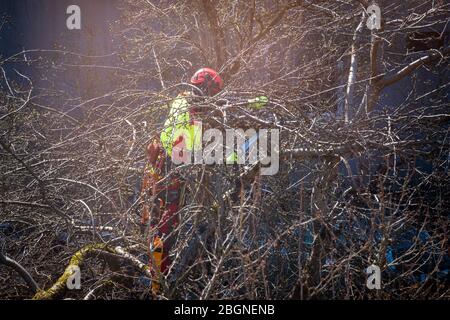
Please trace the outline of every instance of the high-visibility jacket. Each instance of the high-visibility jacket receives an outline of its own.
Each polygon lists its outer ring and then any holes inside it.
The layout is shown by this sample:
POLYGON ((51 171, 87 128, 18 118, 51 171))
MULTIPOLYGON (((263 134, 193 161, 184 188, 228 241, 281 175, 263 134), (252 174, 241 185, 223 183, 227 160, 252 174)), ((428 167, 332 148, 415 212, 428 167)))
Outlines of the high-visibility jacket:
POLYGON ((192 152, 196 148, 201 148, 202 139, 202 128, 201 123, 196 121, 194 114, 189 107, 188 98, 190 94, 185 92, 178 95, 169 105, 170 109, 169 114, 164 124, 164 127, 161 133, 160 138, 161 143, 166 152, 169 157, 172 157, 172 153, 174 146, 184 151, 192 152))

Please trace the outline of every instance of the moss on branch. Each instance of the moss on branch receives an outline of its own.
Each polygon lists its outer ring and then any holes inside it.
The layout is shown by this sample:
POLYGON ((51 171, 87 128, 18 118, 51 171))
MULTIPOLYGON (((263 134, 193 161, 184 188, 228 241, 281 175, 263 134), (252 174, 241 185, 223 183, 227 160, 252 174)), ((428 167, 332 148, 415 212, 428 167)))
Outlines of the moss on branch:
POLYGON ((117 255, 117 258, 123 259, 131 264, 142 273, 151 278, 149 267, 141 262, 135 257, 127 252, 119 246, 113 248, 105 244, 94 243, 96 244, 90 244, 83 247, 74 254, 64 272, 52 286, 46 290, 40 290, 34 295, 33 300, 49 300, 55 298, 65 290, 67 281, 73 273, 73 267, 75 266, 80 267, 83 263, 86 257, 92 254, 99 255, 106 259, 117 255))
POLYGON ((66 283, 69 278, 73 273, 73 267, 75 266, 80 267, 88 255, 96 250, 101 250, 109 252, 114 252, 114 250, 105 244, 100 244, 96 243, 87 245, 76 252, 72 257, 69 263, 64 272, 53 285, 49 289, 45 290, 40 290, 34 295, 33 300, 47 300, 55 298, 59 294, 63 292, 66 287, 66 283))

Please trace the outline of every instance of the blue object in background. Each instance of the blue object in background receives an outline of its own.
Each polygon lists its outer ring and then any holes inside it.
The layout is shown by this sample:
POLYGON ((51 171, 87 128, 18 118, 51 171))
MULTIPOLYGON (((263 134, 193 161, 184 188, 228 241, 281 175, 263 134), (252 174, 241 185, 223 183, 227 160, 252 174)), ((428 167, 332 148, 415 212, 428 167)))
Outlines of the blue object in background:
MULTIPOLYGON (((406 253, 415 243, 415 238, 419 239, 419 245, 424 245, 431 239, 431 235, 425 230, 419 231, 415 228, 409 228, 397 237, 392 245, 388 246, 385 255, 388 266, 389 264, 388 270, 396 274, 401 272, 401 264, 397 265, 398 266, 391 265, 397 257, 399 257, 406 253)), ((426 250, 422 255, 417 264, 422 266, 411 276, 411 281, 422 283, 429 279, 429 273, 432 272, 438 260, 438 256, 430 250, 426 250)), ((448 281, 448 276, 450 265, 450 256, 445 255, 439 264, 437 272, 432 275, 440 280, 444 280, 448 281)))

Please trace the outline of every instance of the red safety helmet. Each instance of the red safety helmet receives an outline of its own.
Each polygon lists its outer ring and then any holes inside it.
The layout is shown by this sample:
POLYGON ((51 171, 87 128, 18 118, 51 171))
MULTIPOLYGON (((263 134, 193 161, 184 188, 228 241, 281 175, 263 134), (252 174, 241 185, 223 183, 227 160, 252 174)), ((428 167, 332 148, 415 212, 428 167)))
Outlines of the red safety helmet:
POLYGON ((200 88, 204 94, 212 96, 218 93, 222 90, 223 86, 223 81, 219 75, 216 71, 210 68, 204 67, 206 68, 202 68, 195 72, 191 79, 191 84, 192 84, 200 88))

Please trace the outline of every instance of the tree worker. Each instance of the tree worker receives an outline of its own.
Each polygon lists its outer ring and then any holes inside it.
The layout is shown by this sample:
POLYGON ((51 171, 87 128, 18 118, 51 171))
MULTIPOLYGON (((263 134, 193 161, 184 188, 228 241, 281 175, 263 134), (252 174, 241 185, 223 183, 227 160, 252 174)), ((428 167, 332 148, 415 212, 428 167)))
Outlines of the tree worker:
MULTIPOLYGON (((194 90, 182 92, 169 103, 169 113, 159 137, 153 138, 147 147, 147 162, 145 167, 141 191, 141 196, 144 200, 141 224, 143 230, 148 230, 148 226, 155 231, 149 241, 149 265, 156 279, 166 274, 171 263, 169 253, 175 241, 174 231, 179 223, 178 212, 183 204, 183 182, 180 176, 173 173, 174 160, 178 163, 184 159, 173 158, 187 156, 181 150, 191 152, 202 143, 202 137, 201 112, 191 104, 189 98, 201 96, 211 97, 219 93, 223 88, 223 81, 219 74, 212 69, 204 67, 198 70, 192 77, 190 81, 194 90)), ((248 101, 250 106, 258 109, 263 107, 267 104, 268 100, 264 95, 248 101)), ((158 294, 160 290, 160 282, 152 278, 152 294, 158 294)))

